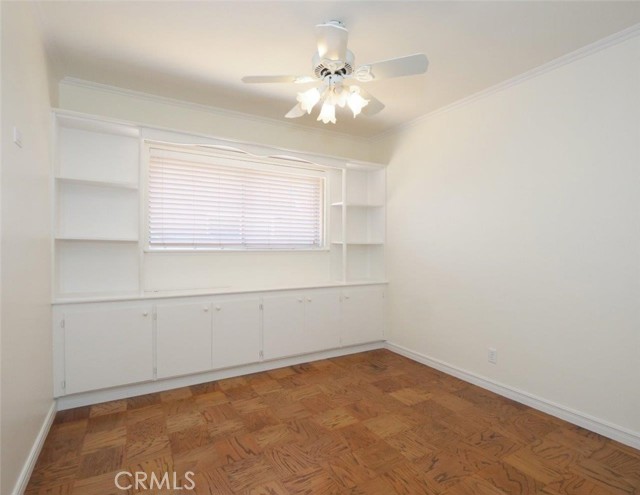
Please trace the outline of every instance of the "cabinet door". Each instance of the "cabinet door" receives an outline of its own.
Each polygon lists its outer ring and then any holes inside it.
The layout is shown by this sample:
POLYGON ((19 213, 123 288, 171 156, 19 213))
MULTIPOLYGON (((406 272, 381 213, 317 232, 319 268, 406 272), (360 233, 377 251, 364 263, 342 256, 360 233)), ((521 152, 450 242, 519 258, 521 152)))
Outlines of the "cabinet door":
POLYGON ((211 304, 207 302, 193 303, 166 304, 157 306, 156 341, 157 363, 157 378, 163 378, 188 374, 212 369, 212 357, 211 353, 212 333, 211 304))
POLYGON ((70 394, 145 381, 153 379, 153 339, 152 308, 149 304, 138 307, 99 309, 64 314, 65 327, 64 332, 66 393, 70 394))
POLYGON ((358 287, 343 291, 343 303, 342 308, 343 324, 342 345, 351 345, 384 340, 385 312, 384 287, 358 287))
POLYGON ((265 360, 305 353, 304 324, 305 317, 304 298, 303 293, 275 295, 263 297, 263 351, 265 360))
POLYGON ((307 294, 305 300, 305 319, 306 327, 304 337, 306 345, 306 352, 315 352, 328 349, 332 349, 340 347, 341 330, 341 315, 340 290, 336 289, 335 290, 319 291, 312 291, 307 294))
POLYGON ((252 298, 222 299, 214 302, 213 349, 213 368, 222 368, 256 362, 260 360, 261 341, 260 336, 260 298, 254 297, 252 298))

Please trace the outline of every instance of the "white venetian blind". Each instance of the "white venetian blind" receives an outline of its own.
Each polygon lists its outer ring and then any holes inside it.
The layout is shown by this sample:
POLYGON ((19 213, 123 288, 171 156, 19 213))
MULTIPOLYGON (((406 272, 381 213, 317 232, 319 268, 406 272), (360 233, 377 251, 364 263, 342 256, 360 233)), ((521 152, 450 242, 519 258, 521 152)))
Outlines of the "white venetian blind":
POLYGON ((189 250, 200 249, 308 249, 323 247, 323 198, 324 178, 318 173, 298 173, 287 167, 261 166, 239 160, 222 158, 204 153, 150 147, 148 211, 149 245, 151 249, 189 250))

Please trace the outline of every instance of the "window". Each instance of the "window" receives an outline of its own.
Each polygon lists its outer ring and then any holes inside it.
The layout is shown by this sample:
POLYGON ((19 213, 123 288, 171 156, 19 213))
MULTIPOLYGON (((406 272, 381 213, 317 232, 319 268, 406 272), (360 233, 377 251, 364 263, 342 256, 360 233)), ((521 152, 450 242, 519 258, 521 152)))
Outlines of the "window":
POLYGON ((317 249, 323 247, 324 185, 324 172, 251 161, 241 154, 241 159, 214 154, 195 147, 182 150, 151 145, 150 149, 148 192, 148 247, 153 250, 186 250, 229 249, 233 250, 270 249, 317 249))

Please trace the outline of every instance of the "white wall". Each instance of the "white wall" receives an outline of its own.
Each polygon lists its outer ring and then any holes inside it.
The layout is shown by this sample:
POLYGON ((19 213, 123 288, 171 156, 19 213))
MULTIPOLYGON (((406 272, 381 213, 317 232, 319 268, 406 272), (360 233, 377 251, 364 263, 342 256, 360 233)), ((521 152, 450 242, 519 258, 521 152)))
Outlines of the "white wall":
POLYGON ((1 472, 0 493, 10 494, 48 412, 53 403, 50 291, 50 186, 49 137, 50 133, 49 88, 46 59, 31 5, 20 2, 2 2, 2 60, 2 123, 1 138, 2 142, 1 205, 1 245, 0 249, 1 283, 1 472), (21 129, 23 138, 22 149, 12 143, 12 129, 14 125, 21 129))
POLYGON ((425 119, 384 138, 378 152, 392 158, 388 171, 388 270, 392 326, 391 341, 432 358, 569 408, 640 435, 640 38, 636 37, 491 95, 425 119), (498 349, 498 365, 487 363, 487 348, 498 349))

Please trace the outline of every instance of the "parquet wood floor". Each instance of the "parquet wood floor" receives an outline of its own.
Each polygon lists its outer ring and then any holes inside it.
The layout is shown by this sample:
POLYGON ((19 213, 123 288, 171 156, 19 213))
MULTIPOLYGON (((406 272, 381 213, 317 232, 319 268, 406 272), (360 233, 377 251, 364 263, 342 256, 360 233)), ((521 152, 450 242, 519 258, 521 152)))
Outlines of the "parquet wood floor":
POLYGON ((195 494, 200 495, 246 494, 251 495, 386 495, 399 494, 486 495, 499 494, 592 495, 640 493, 640 452, 384 350, 379 350, 112 402, 59 412, 28 485, 27 495, 195 494), (116 490, 114 475, 122 470, 161 474, 176 472, 181 485, 188 470, 194 472, 195 490, 116 490))

